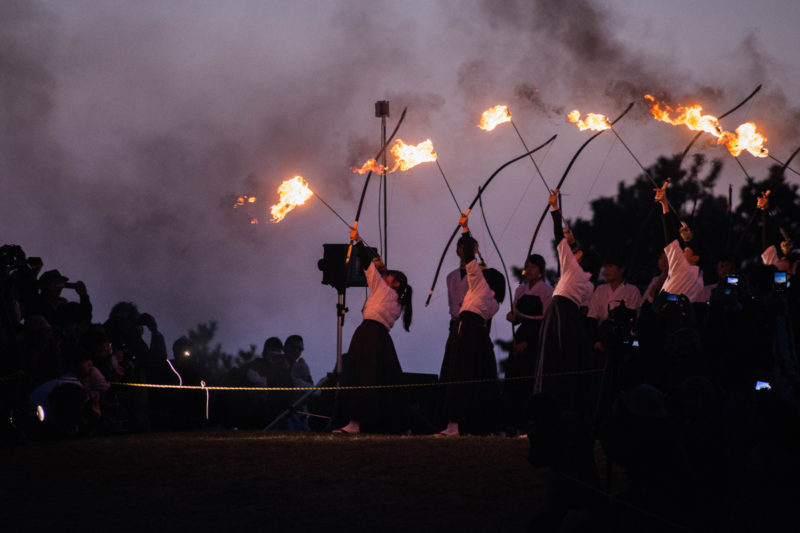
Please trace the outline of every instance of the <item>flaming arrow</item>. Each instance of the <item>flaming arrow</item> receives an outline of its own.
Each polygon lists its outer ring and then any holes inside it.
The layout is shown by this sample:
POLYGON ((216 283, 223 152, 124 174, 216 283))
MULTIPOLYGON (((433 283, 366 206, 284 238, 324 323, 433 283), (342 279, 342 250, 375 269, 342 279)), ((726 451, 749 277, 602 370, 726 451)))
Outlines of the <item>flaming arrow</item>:
MULTIPOLYGON (((486 188, 498 173, 508 166, 534 153, 548 145, 556 139, 557 135, 552 135, 547 141, 533 149, 515 158, 508 161, 499 167, 484 183, 479 189, 477 194, 468 207, 467 212, 471 210, 479 200, 486 188)), ((424 306, 428 307, 439 276, 442 265, 448 250, 459 230, 461 226, 457 226, 453 231, 443 251, 437 266, 433 282, 424 306)))
MULTIPOLYGON (((564 182, 570 170, 580 154, 589 143, 604 132, 605 130, 601 130, 594 134, 582 144, 569 163, 555 188, 556 189, 560 189, 564 182)), ((543 222, 548 212, 549 205, 546 205, 544 210, 537 224, 526 255, 526 259, 530 256, 537 237, 543 222)), ((633 106, 635 102, 631 102, 619 116, 609 123, 612 126, 626 115, 633 106)))
MULTIPOLYGON (((529 149, 519 130, 514 122, 510 113, 506 105, 497 105, 485 111, 482 115, 481 122, 478 126, 482 130, 489 132, 493 131, 496 127, 507 122, 511 124, 527 152, 529 149)), ((545 179, 540 169, 532 155, 530 155, 531 161, 548 192, 552 192, 550 188, 547 184, 545 179)))
MULTIPOLYGON (((680 167, 683 161, 692 147, 705 132, 699 131, 691 140, 684 150, 683 150, 675 163, 675 170, 676 176, 680 171, 680 167)), ((761 90, 762 86, 760 83, 749 95, 733 107, 722 114, 717 118, 719 120, 733 113, 739 109, 755 96, 761 90)), ((632 248, 634 251, 643 234, 644 229, 653 214, 657 210, 655 202, 643 221, 637 233, 637 237, 632 248)))
MULTIPOLYGON (((376 162, 381 157, 396 134, 406 115, 407 106, 403 111, 399 120, 396 126, 374 159, 376 162)), ((362 191, 355 218, 352 228, 357 229, 361 211, 369 182, 372 174, 372 170, 370 170, 367 175, 362 191)), ((351 241, 348 248, 345 264, 349 264, 353 245, 353 242, 351 241)))

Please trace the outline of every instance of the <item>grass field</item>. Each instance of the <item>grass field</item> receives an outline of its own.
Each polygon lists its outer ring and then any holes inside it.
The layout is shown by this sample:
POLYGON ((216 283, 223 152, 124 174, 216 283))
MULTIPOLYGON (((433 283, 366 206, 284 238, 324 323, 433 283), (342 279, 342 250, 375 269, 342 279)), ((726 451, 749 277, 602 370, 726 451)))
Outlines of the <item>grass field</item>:
POLYGON ((543 504, 546 472, 527 463, 528 439, 489 437, 380 436, 376 435, 345 436, 315 433, 281 433, 221 430, 212 432, 150 433, 32 443, 2 450, 4 523, 14 525, 5 531, 77 530, 99 531, 527 531, 532 514, 543 504))

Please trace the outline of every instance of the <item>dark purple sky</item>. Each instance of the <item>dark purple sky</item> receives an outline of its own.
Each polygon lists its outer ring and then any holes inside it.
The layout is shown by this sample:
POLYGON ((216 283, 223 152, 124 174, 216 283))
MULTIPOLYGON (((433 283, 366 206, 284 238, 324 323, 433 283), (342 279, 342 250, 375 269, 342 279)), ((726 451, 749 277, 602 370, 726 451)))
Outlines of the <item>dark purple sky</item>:
MULTIPOLYGON (((336 291, 322 284, 317 265, 324 243, 346 242, 347 228, 318 201, 294 210, 281 224, 269 224, 267 212, 280 182, 298 174, 347 219, 353 218, 364 178, 347 170, 375 154, 380 140, 380 121, 372 114, 375 100, 391 100, 390 129, 405 105, 409 112, 398 137, 413 145, 430 137, 459 202, 466 205, 491 172, 524 149, 508 125, 488 134, 475 127, 483 110, 497 104, 509 104, 515 123, 531 146, 558 132, 556 144, 536 157, 548 182, 554 183, 585 136, 563 118, 571 108, 615 115, 631 100, 638 103, 617 130, 644 164, 685 147, 691 133, 650 119, 642 95, 664 93, 679 103, 697 103, 717 115, 763 84, 760 94, 722 124, 729 130, 747 120, 755 121, 776 158, 786 157, 800 142, 800 60, 796 52, 800 10, 791 1, 517 1, 471 2, 449 1, 138 2, 106 1, 38 2, 8 0, 0 3, 0 160, 3 242, 17 244, 71 278, 86 281, 100 322, 116 301, 129 300, 156 317, 169 343, 199 322, 217 319, 222 347, 230 353, 273 336, 303 335, 315 379, 335 364, 336 291), (231 198, 242 193, 258 197, 250 212, 262 222, 251 226, 245 213, 232 209, 231 198)), ((429 309, 423 306, 439 255, 459 216, 436 168, 430 164, 390 176, 388 264, 406 272, 415 290, 415 322, 409 334, 396 327, 392 334, 405 371, 438 372, 447 324, 445 288, 440 284, 429 309)), ((486 213, 507 263, 521 264, 536 218, 546 202, 544 187, 524 160, 497 177, 484 196, 486 213)), ((566 216, 590 216, 587 200, 614 192, 619 181, 633 179, 640 169, 610 133, 596 140, 584 153, 564 186, 566 216)), ((377 187, 371 186, 359 226, 366 241, 378 243, 377 187)), ((720 188, 743 183, 742 172, 720 147, 699 148, 725 162, 720 188)), ((349 290, 344 348, 360 318, 364 289, 349 290)), ((744 154, 740 159, 751 175, 762 176, 770 163, 744 154)), ((472 224, 491 264, 498 262, 476 217, 472 224)), ((511 329, 501 317, 494 326, 496 338, 509 338, 511 329)), ((550 257, 547 239, 539 239, 536 250, 550 257)), ((454 252, 444 267, 457 265, 454 252)))

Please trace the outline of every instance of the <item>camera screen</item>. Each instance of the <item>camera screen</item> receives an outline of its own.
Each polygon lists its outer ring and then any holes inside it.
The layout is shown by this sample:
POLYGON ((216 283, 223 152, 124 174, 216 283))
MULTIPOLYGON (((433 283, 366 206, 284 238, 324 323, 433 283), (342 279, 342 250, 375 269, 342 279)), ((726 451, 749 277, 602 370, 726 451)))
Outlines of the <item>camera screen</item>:
POLYGON ((666 299, 666 301, 670 301, 673 302, 678 300, 678 298, 676 294, 667 294, 666 299))
POLYGON ((774 275, 774 282, 777 284, 786 284, 787 279, 787 275, 786 272, 775 272, 774 275))
POLYGON ((768 382, 760 381, 756 381, 755 388, 755 390, 770 390, 771 388, 770 383, 768 382))
POLYGON ((727 279, 727 283, 728 285, 737 286, 739 280, 738 276, 728 276, 727 279))

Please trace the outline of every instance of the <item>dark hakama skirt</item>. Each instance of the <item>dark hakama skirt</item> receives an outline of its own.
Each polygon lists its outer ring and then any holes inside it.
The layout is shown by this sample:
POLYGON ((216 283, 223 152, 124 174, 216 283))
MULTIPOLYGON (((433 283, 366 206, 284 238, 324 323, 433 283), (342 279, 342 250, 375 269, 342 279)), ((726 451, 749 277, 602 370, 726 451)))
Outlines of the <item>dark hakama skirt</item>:
MULTIPOLYGON (((395 385, 401 383, 402 371, 393 342, 386 327, 378 321, 365 319, 354 332, 347 353, 343 355, 343 386, 395 385)), ((360 422, 363 431, 391 432, 402 431, 402 396, 399 389, 365 389, 345 391, 345 404, 348 410, 349 419, 360 422)))
POLYGON ((577 371, 593 370, 591 351, 585 320, 577 304, 568 298, 555 295, 543 318, 539 340, 539 368, 544 376, 540 378, 540 391, 553 396, 560 407, 580 414, 587 422, 592 417, 596 398, 592 396, 594 374, 571 374, 577 371))
POLYGON ((506 363, 505 374, 507 380, 503 384, 502 404, 503 408, 503 426, 509 430, 515 429, 523 433, 527 432, 527 406, 533 388, 536 372, 539 352, 538 348, 539 336, 542 320, 523 319, 515 334, 515 346, 523 342, 527 345, 519 352, 510 354, 506 363))
POLYGON ((453 341, 449 342, 443 362, 440 377, 441 381, 494 380, 484 383, 454 384, 446 385, 443 411, 446 421, 458 422, 460 433, 486 434, 496 431, 498 423, 499 397, 499 386, 496 380, 497 376, 496 361, 487 325, 479 315, 465 311, 460 314, 453 341))

